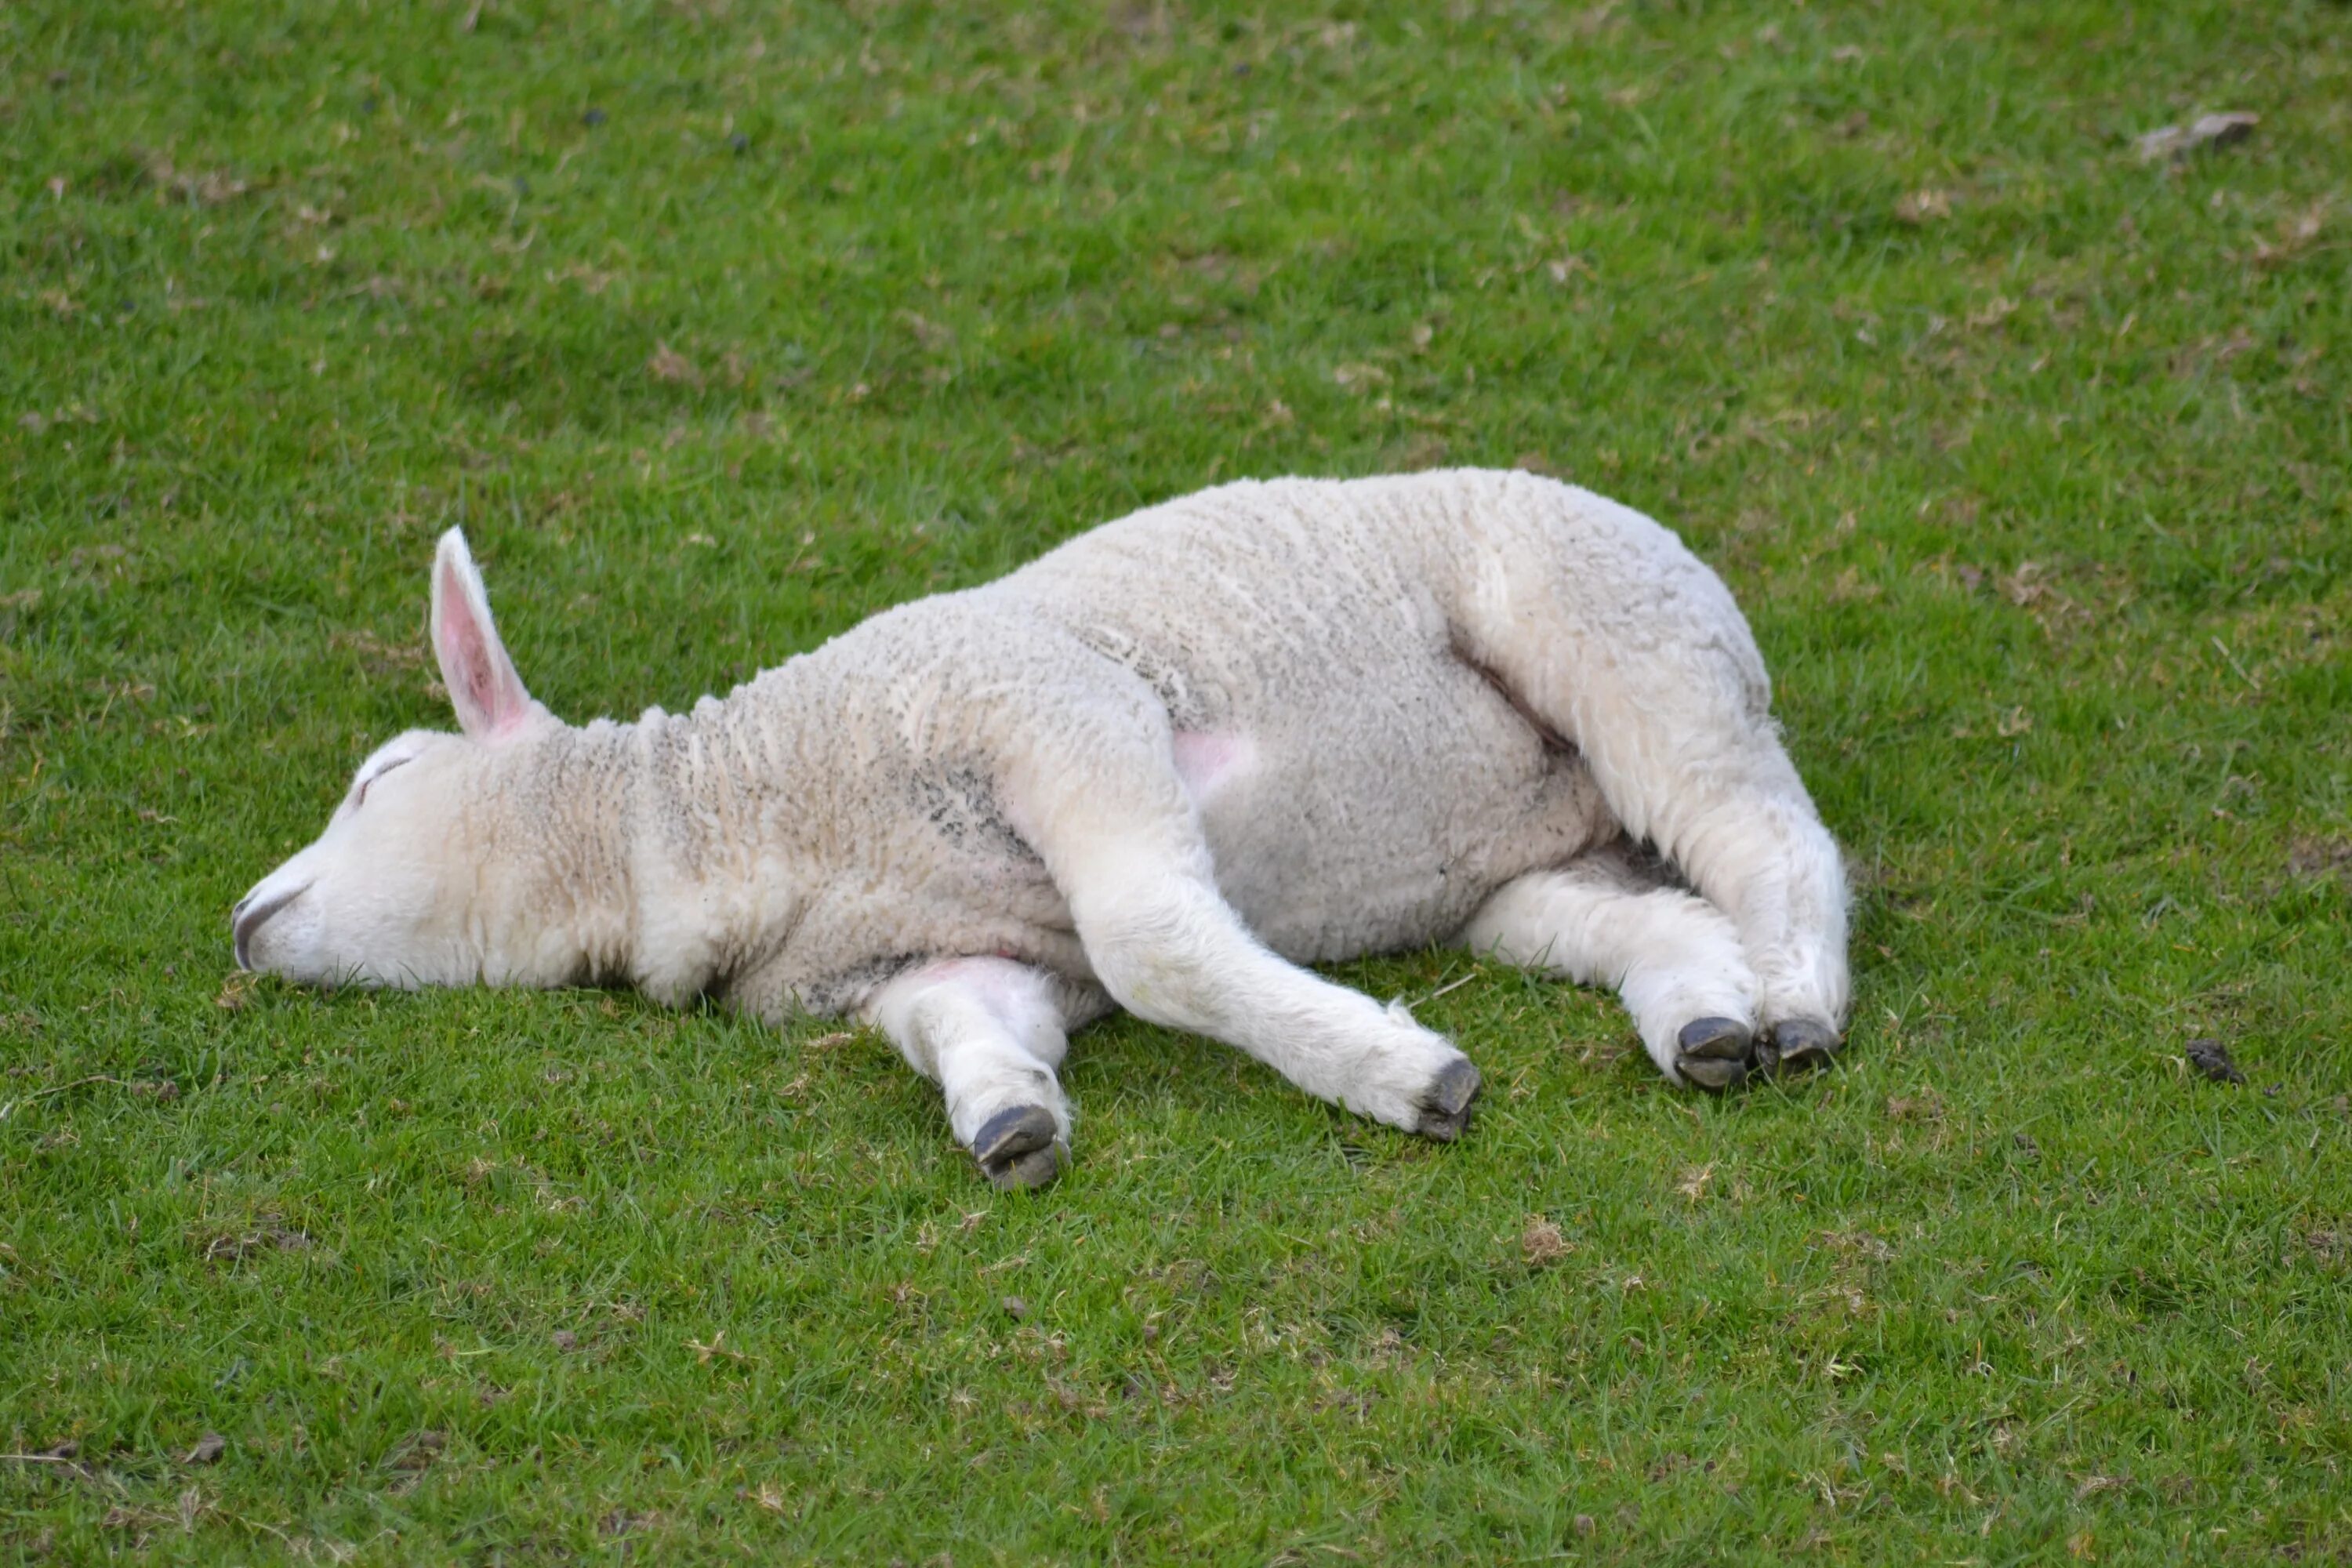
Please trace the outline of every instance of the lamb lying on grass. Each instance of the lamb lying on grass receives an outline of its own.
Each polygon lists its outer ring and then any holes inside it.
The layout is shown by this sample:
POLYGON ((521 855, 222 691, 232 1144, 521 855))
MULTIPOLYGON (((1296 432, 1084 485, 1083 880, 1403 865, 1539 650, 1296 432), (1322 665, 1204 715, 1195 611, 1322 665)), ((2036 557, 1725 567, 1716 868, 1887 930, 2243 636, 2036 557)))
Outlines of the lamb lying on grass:
POLYGON ((999 1186, 1041 1185, 1066 1163, 1071 1114, 1055 1076, 1068 1031, 1117 1007, 1236 1045, 1310 1093, 1398 1128, 1448 1141, 1465 1130, 1480 1075, 1449 1040, 1298 965, 1445 942, 1621 993, 1660 1071, 1712 1090, 1829 1057, 1849 1000, 1842 863, 1769 718, 1769 681, 1745 621, 1721 582, 1661 526, 1605 498, 1520 473, 1458 471, 1348 482, 1238 482, 1097 528, 997 583, 898 607, 689 712, 567 727, 529 695, 501 644, 462 534, 443 536, 433 573, 432 637, 464 733, 407 732, 367 758, 321 837, 261 881, 233 914, 238 963, 309 984, 565 985, 626 981, 669 1005, 709 995, 773 1022, 798 1009, 868 1020, 943 1089, 953 1131, 999 1186))

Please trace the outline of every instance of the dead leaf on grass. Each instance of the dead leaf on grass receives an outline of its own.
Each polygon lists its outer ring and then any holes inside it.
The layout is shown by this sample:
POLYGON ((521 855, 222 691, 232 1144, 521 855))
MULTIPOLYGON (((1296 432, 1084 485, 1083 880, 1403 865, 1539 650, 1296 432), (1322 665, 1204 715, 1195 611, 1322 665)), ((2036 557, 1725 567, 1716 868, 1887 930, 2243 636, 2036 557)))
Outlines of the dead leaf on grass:
POLYGON ((2339 836, 2326 838, 2305 835, 2293 840, 2289 848, 2288 865, 2291 874, 2299 879, 2310 879, 2339 875, 2352 880, 2352 839, 2339 836))
POLYGON ((656 349, 647 362, 646 369, 657 381, 699 386, 702 379, 700 373, 692 362, 666 342, 657 341, 656 349))
POLYGON ((205 1260, 236 1262, 255 1255, 271 1252, 301 1252, 310 1250, 314 1244, 310 1237, 298 1230, 289 1229, 272 1222, 250 1231, 216 1232, 206 1237, 200 1252, 205 1260))
POLYGON ((1563 1259, 1573 1249, 1559 1226, 1542 1215, 1533 1215, 1528 1218, 1520 1238, 1523 1258, 1528 1266, 1536 1268, 1548 1267, 1563 1259))
POLYGON ((925 350, 936 353, 954 345, 957 334, 952 329, 933 321, 913 310, 901 310, 898 316, 925 350))
POLYGON ((1406 441, 1398 458, 1398 466, 1408 471, 1422 471, 1443 466, 1448 458, 1450 448, 1448 443, 1442 437, 1427 432, 1414 434, 1406 441))
POLYGON ((1849 565, 1842 570, 1827 590, 1828 597, 1834 603, 1864 603, 1876 600, 1884 595, 1884 584, 1875 581, 1864 580, 1857 567, 1849 565))
POLYGON ((2329 206, 2328 198, 2322 196, 2298 214, 2281 221, 2277 244, 2259 239, 2255 243, 2254 258, 2258 265, 2272 266, 2289 261, 2317 240, 2326 224, 2329 206))
POLYGON ((1858 1257, 1867 1261, 1884 1263, 1895 1257, 1895 1248, 1881 1237, 1859 1229, 1819 1232, 1815 1239, 1832 1250, 1851 1257, 1858 1257))
POLYGON ((1952 198, 1948 192, 1937 188, 1924 188, 1901 196, 1895 203, 1895 213, 1898 220, 1910 226, 1921 226, 1949 217, 1952 208, 1952 198))
POLYGON ((2250 138, 2261 117, 2244 110, 2205 114, 2187 126, 2167 125, 2136 137, 2135 143, 2141 161, 2179 160, 2192 153, 2231 145, 2250 138))
POLYGON ((2020 563, 2012 574, 1997 575, 1996 584, 2004 595, 2014 605, 2021 608, 2032 605, 2048 592, 2047 584, 2042 580, 2045 570, 2041 564, 2030 559, 2020 563))
POLYGON ((168 156, 157 154, 146 159, 144 171, 148 178, 160 191, 176 195, 199 205, 218 205, 246 193, 248 188, 247 182, 222 170, 196 172, 178 170, 168 156))
POLYGON ((583 262, 575 262, 559 271, 548 270, 544 275, 550 284, 568 280, 577 282, 585 292, 592 296, 600 295, 621 276, 617 271, 601 270, 583 262))
POLYGON ((714 1357, 722 1358, 738 1365, 750 1365, 753 1358, 743 1352, 724 1344, 725 1331, 721 1330, 714 1333, 712 1340, 707 1343, 688 1338, 685 1343, 697 1353, 698 1364, 708 1364, 714 1357))
POLYGON ((415 1472, 427 1468, 447 1446, 446 1435, 436 1429, 421 1429, 395 1447, 384 1461, 387 1468, 398 1470, 415 1472))
POLYGON ((206 1432, 198 1440, 193 1448, 184 1457, 183 1463, 189 1466, 206 1466, 215 1462, 226 1452, 227 1441, 224 1436, 216 1432, 206 1432))
POLYGON ((2004 297, 1996 295, 1982 310, 1971 313, 1965 319, 1969 329, 1983 330, 1998 325, 2017 310, 2017 303, 2004 297))

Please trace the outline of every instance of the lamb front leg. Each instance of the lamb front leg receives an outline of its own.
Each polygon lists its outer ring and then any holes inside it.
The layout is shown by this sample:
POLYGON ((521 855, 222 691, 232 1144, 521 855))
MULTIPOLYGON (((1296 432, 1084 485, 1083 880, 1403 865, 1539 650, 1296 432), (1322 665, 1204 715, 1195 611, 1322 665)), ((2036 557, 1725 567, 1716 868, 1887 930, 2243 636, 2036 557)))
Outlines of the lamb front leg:
POLYGON ((1310 1094, 1405 1131, 1448 1142, 1464 1132, 1481 1081, 1475 1066, 1446 1038, 1416 1024, 1402 1005, 1384 1005, 1287 963, 1259 941, 1217 889, 1213 859, 1166 714, 1150 689, 1128 673, 1087 667, 1092 673, 1063 692, 1033 688, 997 735, 1004 805, 1014 826, 1043 859, 1063 897, 1096 980, 1120 1006, 1151 1022, 1206 1035, 1239 1047, 1310 1094))
POLYGON ((1034 1188, 1051 1183, 1069 1163, 1070 1112, 1055 1071, 1065 1057, 1066 1016, 1056 981, 1034 968, 1009 960, 974 957, 944 960, 909 971, 881 987, 861 1010, 865 1020, 882 1029, 916 1069, 942 1086, 953 1134, 972 1152, 987 1178, 1000 1189, 1034 1188))

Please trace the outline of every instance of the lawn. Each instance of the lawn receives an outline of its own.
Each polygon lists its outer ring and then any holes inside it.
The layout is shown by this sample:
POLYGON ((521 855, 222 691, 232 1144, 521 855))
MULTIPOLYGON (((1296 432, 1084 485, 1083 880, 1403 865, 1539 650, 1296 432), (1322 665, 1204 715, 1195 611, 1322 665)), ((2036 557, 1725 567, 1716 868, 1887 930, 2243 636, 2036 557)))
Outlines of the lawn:
POLYGON ((32 0, 0 12, 0 1560, 1107 1563, 2344 1561, 2352 1542, 2352 13, 2340 5, 1723 5, 932 7, 878 2, 32 0), (1772 667, 1790 748, 1853 864, 1857 1003, 1836 1070, 1715 1100, 1663 1085, 1613 1002, 1437 951, 1341 970, 1459 1039, 1490 1085, 1470 1137, 1439 1148, 1348 1118, 1212 1043, 1117 1020, 1074 1042, 1075 1168, 1039 1195, 993 1194, 880 1037, 817 1019, 782 1031, 601 993, 317 995, 231 973, 229 904, 324 817, 376 741, 446 719, 421 637, 433 535, 466 524, 524 675, 567 718, 687 705, 908 596, 982 580, 1097 521, 1224 478, 1533 466, 1614 494, 1674 525, 1739 594, 1772 667), (2147 163, 2133 139, 2212 109, 2260 114, 2246 140, 2147 163), (2210 1082, 2186 1053, 2220 1039, 2247 1081, 2210 1082))

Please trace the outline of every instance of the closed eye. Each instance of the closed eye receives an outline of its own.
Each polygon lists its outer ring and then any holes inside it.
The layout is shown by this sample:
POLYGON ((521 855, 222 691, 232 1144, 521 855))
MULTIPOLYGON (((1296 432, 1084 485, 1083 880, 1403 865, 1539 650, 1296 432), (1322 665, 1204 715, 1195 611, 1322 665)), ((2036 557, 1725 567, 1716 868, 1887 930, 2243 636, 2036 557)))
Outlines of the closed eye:
POLYGON ((388 762, 360 782, 354 807, 364 804, 369 787, 386 773, 415 759, 407 757, 400 757, 388 762))

